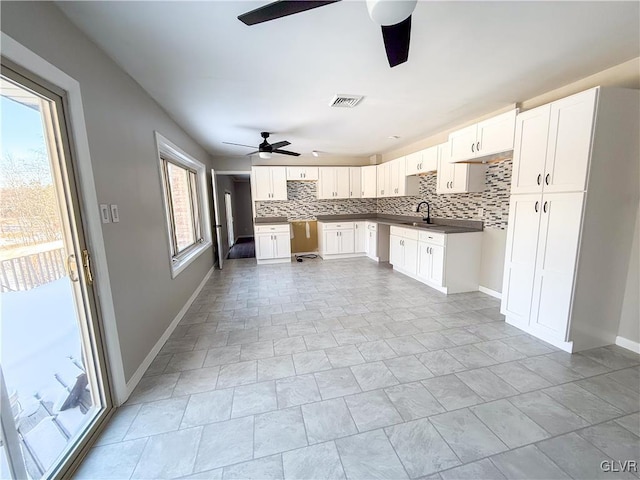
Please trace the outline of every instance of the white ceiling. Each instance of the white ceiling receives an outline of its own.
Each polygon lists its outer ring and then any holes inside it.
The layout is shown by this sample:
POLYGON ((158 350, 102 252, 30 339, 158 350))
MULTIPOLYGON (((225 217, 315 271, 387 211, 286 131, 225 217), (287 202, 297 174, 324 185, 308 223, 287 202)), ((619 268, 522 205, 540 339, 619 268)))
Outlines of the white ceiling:
POLYGON ((243 155, 248 149, 224 145, 222 141, 258 145, 262 130, 273 132, 271 141, 290 140, 290 149, 306 154, 315 149, 327 155, 364 156, 391 150, 516 102, 522 101, 640 55, 639 2, 419 2, 414 12, 409 62, 392 69, 388 68, 379 27, 369 19, 364 1, 345 1, 248 28, 235 17, 268 2, 228 1, 200 2, 91 2, 59 2, 57 6, 161 104, 188 132, 214 155, 243 155), (365 99, 354 109, 333 109, 327 105, 336 93, 365 95, 365 99), (389 140, 390 135, 400 135, 400 140, 389 140))

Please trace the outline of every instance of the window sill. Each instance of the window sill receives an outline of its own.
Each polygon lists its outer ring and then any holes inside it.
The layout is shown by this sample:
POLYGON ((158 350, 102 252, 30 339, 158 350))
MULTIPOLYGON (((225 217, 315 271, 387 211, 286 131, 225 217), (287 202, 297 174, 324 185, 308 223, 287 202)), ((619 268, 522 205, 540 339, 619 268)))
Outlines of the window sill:
POLYGON ((188 254, 176 261, 171 260, 171 264, 172 278, 175 278, 203 253, 209 249, 212 245, 212 241, 206 241, 195 248, 188 253, 188 254))

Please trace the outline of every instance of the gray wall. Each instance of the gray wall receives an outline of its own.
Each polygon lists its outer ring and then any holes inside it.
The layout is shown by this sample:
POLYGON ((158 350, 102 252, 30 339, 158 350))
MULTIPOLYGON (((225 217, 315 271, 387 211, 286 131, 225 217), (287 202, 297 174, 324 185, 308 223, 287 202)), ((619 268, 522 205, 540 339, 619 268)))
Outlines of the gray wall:
POLYGON ((99 203, 119 204, 120 223, 104 225, 103 231, 125 378, 130 379, 197 287, 213 264, 212 251, 205 252, 175 279, 171 278, 167 236, 154 134, 155 130, 210 167, 210 156, 178 126, 143 89, 85 36, 52 3, 28 2, 2 2, 1 30, 80 82, 92 164, 99 203))
POLYGON ((234 211, 235 231, 236 237, 243 236, 253 236, 253 226, 252 205, 251 190, 249 181, 244 182, 236 181, 234 187, 235 196, 232 198, 234 211))
POLYGON ((632 247, 624 299, 619 327, 618 336, 622 337, 633 342, 640 343, 640 205, 639 207, 635 223, 634 241, 632 247))

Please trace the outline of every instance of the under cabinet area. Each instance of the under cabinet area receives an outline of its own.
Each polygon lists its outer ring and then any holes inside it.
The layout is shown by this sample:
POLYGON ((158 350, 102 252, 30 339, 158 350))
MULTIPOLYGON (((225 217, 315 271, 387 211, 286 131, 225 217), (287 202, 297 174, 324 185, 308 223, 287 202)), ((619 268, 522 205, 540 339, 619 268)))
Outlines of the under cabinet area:
POLYGON ((395 270, 418 280, 437 290, 447 294, 474 291, 478 291, 482 240, 482 232, 474 232, 446 234, 392 226, 390 230, 389 262, 395 270))
POLYGON ((254 226, 256 255, 257 264, 278 263, 291 262, 291 237, 289 224, 260 224, 254 226))

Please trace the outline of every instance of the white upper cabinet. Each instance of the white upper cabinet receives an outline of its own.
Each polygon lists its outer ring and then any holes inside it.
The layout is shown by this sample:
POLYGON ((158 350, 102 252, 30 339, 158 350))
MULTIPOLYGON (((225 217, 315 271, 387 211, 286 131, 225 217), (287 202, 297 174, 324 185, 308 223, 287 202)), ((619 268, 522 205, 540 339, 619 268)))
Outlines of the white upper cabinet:
POLYGON ((318 167, 297 166, 295 167, 287 167, 287 181, 318 181, 318 167))
POLYGON ((438 154, 438 147, 437 145, 409 155, 405 157, 406 163, 406 175, 414 175, 437 170, 438 154))
POLYGON ((449 136, 449 162, 467 161, 511 150, 514 148, 515 119, 518 109, 509 111, 452 133, 449 136))
POLYGON ((591 149, 597 93, 597 89, 593 89, 565 98, 551 104, 549 138, 547 148, 547 156, 545 169, 544 186, 544 192, 558 192, 585 191, 591 149))
POLYGON ((361 167, 349 167, 349 198, 362 198, 362 188, 361 167))
POLYGON ((597 89, 592 89, 528 111, 517 116, 511 194, 544 192, 579 192, 585 190, 591 149, 597 93, 597 89))
POLYGON ((486 168, 482 165, 460 164, 450 163, 448 160, 448 144, 442 144, 439 149, 439 155, 437 171, 437 177, 436 194, 483 192, 485 184, 485 172, 486 168))
POLYGON ((350 167, 318 167, 319 174, 318 176, 317 195, 318 199, 345 199, 350 197, 350 167))
POLYGON ((252 183, 254 191, 253 201, 278 200, 287 200, 287 187, 286 183, 287 179, 286 171, 286 167, 253 166, 252 169, 252 175, 253 179, 252 183))
POLYGON ((419 178, 414 176, 407 177, 405 169, 405 156, 397 159, 387 162, 377 166, 377 180, 378 198, 387 197, 410 196, 418 195, 419 191, 419 178))
POLYGON ((361 198, 377 198, 377 165, 371 165, 369 166, 361 167, 361 198))

